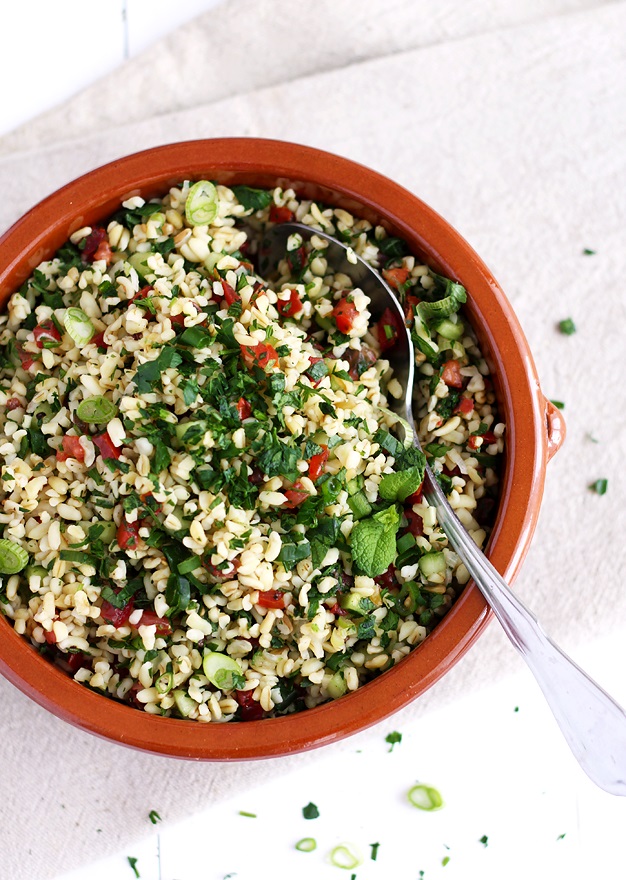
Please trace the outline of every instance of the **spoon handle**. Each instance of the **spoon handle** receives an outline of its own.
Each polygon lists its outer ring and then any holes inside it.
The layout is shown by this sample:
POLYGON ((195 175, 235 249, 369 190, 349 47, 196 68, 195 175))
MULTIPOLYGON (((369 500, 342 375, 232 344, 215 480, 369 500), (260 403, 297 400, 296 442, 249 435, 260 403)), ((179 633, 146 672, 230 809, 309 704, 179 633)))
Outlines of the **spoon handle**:
POLYGON ((502 625, 507 635, 531 669, 572 752, 584 771, 599 787, 612 794, 626 796, 626 714, 616 702, 563 652, 546 634, 535 616, 515 594, 473 541, 453 512, 436 480, 427 472, 424 495, 428 503, 436 507, 439 524, 502 625))

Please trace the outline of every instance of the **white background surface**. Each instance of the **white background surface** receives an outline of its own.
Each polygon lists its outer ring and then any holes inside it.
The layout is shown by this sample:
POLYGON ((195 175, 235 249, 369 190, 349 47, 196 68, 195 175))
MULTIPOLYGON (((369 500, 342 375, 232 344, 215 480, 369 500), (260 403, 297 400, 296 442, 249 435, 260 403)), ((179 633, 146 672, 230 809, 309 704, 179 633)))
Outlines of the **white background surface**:
MULTIPOLYGON (((323 759, 298 773, 195 816, 182 825, 169 826, 165 813, 156 829, 146 820, 146 838, 127 851, 116 852, 116 840, 110 840, 111 858, 58 880, 133 880, 126 856, 134 856, 142 880, 218 880, 234 872, 237 880, 299 878, 322 880, 352 876, 328 864, 328 851, 340 842, 350 842, 359 848, 365 860, 354 872, 359 880, 418 880, 423 869, 425 878, 479 878, 483 880, 562 877, 610 880, 626 876, 624 837, 626 802, 601 793, 585 778, 572 759, 529 674, 523 673, 408 726, 390 719, 387 732, 400 729, 404 740, 390 753, 381 733, 360 735, 339 765, 337 758, 323 759), (440 788, 447 805, 436 814, 421 813, 406 802, 406 791, 419 780, 440 788), (294 843, 304 836, 316 837, 318 849, 309 855, 294 851, 294 843), (318 820, 305 821, 300 810, 311 800, 317 804, 321 814, 318 820), (370 860, 370 843, 381 842, 377 862, 370 860), (239 816, 240 809, 258 814, 256 820, 239 816), (478 841, 488 834, 487 848, 478 841)), ((79 91, 186 20, 220 2, 216 0, 109 0, 96 4, 78 0, 24 0, 3 8, 3 65, 16 85, 5 89, 0 110, 0 135, 79 91), (23 73, 29 57, 50 56, 43 77, 25 87, 23 73), (62 31, 62 42, 51 42, 50 34, 62 31)), ((611 659, 622 652, 625 631, 602 642, 592 642, 578 659, 625 704, 626 681, 611 659)), ((59 846, 71 846, 72 828, 59 846)))

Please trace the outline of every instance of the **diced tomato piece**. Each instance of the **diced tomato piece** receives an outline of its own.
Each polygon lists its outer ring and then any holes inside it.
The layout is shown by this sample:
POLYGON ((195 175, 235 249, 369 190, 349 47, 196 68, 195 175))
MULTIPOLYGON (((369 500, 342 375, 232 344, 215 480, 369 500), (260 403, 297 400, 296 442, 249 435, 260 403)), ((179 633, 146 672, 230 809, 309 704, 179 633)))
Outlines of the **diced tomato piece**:
POLYGON ((69 458, 73 458, 83 463, 85 456, 85 450, 80 442, 80 438, 76 436, 64 435, 62 439, 62 450, 57 451, 56 456, 58 461, 65 461, 69 458))
POLYGON ((265 476, 259 467, 256 466, 252 468, 252 471, 248 478, 250 483, 254 485, 259 485, 265 481, 265 476))
POLYGON ((312 456, 309 462, 309 477, 314 483, 322 473, 324 465, 328 459, 329 455, 329 451, 326 445, 321 445, 322 452, 312 456))
POLYGON ((475 451, 481 448, 484 441, 482 437, 475 435, 473 435, 468 438, 467 445, 468 449, 475 451))
POLYGON ((108 622, 117 627, 124 625, 128 620, 134 609, 134 601, 132 596, 123 608, 117 608, 108 602, 103 600, 100 610, 101 616, 108 622))
POLYGON ((409 271, 403 267, 394 267, 396 268, 383 269, 382 273, 384 278, 388 285, 394 289, 397 289, 406 282, 409 276, 409 271))
POLYGON ((414 316, 414 307, 420 303, 420 298, 412 294, 407 294, 405 301, 405 318, 407 324, 412 325, 414 316))
POLYGON ((22 404, 18 398, 13 397, 8 399, 6 404, 6 408, 8 411, 12 411, 22 407, 22 404))
POLYGON ((155 514, 161 513, 163 509, 161 505, 154 501, 154 496, 150 493, 144 493, 140 495, 141 501, 145 503, 155 514), (149 502, 152 501, 152 503, 149 502))
POLYGON ((295 216, 291 210, 285 206, 279 206, 275 204, 270 205, 269 218, 270 222, 281 223, 290 222, 294 220, 295 216))
POLYGON ((73 674, 80 669, 89 666, 91 662, 91 657, 79 652, 74 653, 70 653, 62 655, 73 674))
POLYGON ((170 321, 172 325, 184 326, 185 314, 181 313, 173 316, 170 315, 170 321))
POLYGON ((482 435, 483 439, 483 445, 489 445, 496 442, 496 436, 493 431, 487 431, 482 435))
POLYGON ((261 720, 265 714, 261 704, 252 697, 253 691, 234 691, 233 696, 239 706, 239 710, 242 721, 250 721, 261 720))
POLYGON ((377 361, 377 357, 374 351, 366 345, 362 345, 360 350, 349 350, 343 355, 343 359, 347 360, 350 364, 349 375, 354 381, 358 381, 363 372, 364 372, 377 361))
POLYGON ((423 525, 423 520, 421 516, 413 511, 411 508, 405 508, 404 514, 408 521, 406 531, 414 535, 414 537, 419 537, 424 534, 423 525))
POLYGON ((140 538, 138 534, 140 526, 139 520, 129 524, 126 520, 123 520, 117 529, 116 538, 118 545, 122 550, 135 549, 138 547, 140 538))
POLYGON ((459 401, 457 405, 454 410, 455 413, 460 413, 464 415, 468 415, 472 413, 474 409, 474 401, 470 398, 466 397, 462 397, 459 401))
POLYGON ((93 227, 91 232, 84 241, 82 248, 82 258, 83 262, 93 261, 98 250, 101 244, 106 240, 108 245, 108 238, 106 230, 101 227, 93 227))
POLYGON ((292 272, 297 273, 301 272, 307 264, 307 254, 305 246, 303 245, 295 251, 289 251, 286 256, 286 259, 289 267, 292 272))
POLYGON ((380 586, 388 589, 392 587, 397 586, 398 582, 396 577, 393 562, 387 570, 373 580, 380 586))
POLYGON ((108 458, 118 459, 121 454, 121 449, 115 446, 107 432, 106 431, 101 434, 92 437, 93 442, 99 450, 100 454, 103 459, 110 459, 108 458))
POLYGON ((451 477, 461 477, 462 473, 457 464, 452 468, 450 468, 446 465, 444 465, 442 471, 446 476, 451 477))
POLYGON ((339 331, 344 334, 348 334, 352 328, 356 317, 358 313, 355 304, 346 297, 343 297, 334 308, 332 313, 339 331))
POLYGON ((416 491, 405 499, 405 504, 410 505, 416 504, 421 502, 423 495, 423 482, 416 491))
POLYGON ((105 331, 95 334, 90 341, 91 343, 96 345, 99 348, 108 348, 108 346, 104 340, 104 335, 105 331))
POLYGON ((259 598, 257 604, 262 607, 266 608, 275 609, 279 608, 282 609, 285 607, 284 598, 284 593, 279 590, 272 590, 267 592, 259 592, 259 598))
POLYGON ((29 353, 24 351, 21 346, 17 345, 16 348, 16 352, 20 360, 22 366, 25 370, 29 370, 35 362, 33 356, 29 353))
POLYGON ((328 610, 336 616, 347 616, 348 612, 339 605, 336 601, 335 604, 331 606, 328 610))
POLYGON ((241 296, 232 286, 222 279, 221 283, 224 294, 224 297, 229 307, 235 302, 241 302, 241 296))
POLYGON ((461 374, 461 368, 459 362, 452 358, 444 363, 441 376, 444 382, 447 386, 459 389, 463 389, 463 378, 461 374))
POLYGON ((246 366, 250 369, 255 366, 265 370, 278 364, 278 355, 275 348, 267 343, 259 342, 257 346, 240 345, 242 357, 246 366))
POLYGON ((400 326, 400 317, 387 307, 376 325, 376 335, 382 351, 386 351, 394 346, 400 336, 400 334, 404 332, 404 328, 400 326))
POLYGON ((236 405, 238 414, 241 421, 242 421, 250 417, 252 413, 252 410, 249 402, 242 397, 238 401, 236 405))
POLYGON ((137 629, 141 626, 147 626, 156 625, 156 634, 161 636, 170 635, 172 632, 172 628, 170 622, 165 618, 161 618, 154 611, 146 609, 142 613, 140 620, 134 625, 137 629))
POLYGON ((285 317, 292 317, 303 309, 303 305, 296 290, 292 289, 290 292, 290 299, 285 301, 279 299, 277 303, 277 308, 280 314, 285 317))
POLYGON ((104 260, 108 266, 112 260, 113 254, 111 247, 108 240, 103 240, 98 246, 93 256, 93 262, 104 260))
POLYGON ((38 348, 42 349, 45 347, 51 348, 56 347, 60 344, 62 337, 54 323, 51 319, 47 319, 36 325, 33 330, 33 335, 38 348))
POLYGON ((281 506, 285 509, 292 509, 298 506, 310 497, 308 492, 304 490, 300 482, 296 482, 291 489, 284 490, 284 493, 288 501, 281 506))
POLYGON ((48 631, 44 629, 44 638, 47 644, 56 644, 57 639, 55 634, 53 630, 48 631))
POLYGON ((219 569, 211 562, 209 558, 201 561, 202 566, 215 578, 222 583, 233 578, 240 565, 240 561, 237 557, 232 561, 228 569, 219 569))

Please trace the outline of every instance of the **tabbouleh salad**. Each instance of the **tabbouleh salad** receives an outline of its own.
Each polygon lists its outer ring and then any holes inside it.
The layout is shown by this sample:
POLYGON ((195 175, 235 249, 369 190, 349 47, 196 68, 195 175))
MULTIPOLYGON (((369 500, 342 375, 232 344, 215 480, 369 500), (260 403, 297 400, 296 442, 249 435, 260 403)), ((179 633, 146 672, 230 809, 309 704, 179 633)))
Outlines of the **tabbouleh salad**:
POLYGON ((204 721, 259 720, 315 706, 353 691, 404 658, 440 622, 469 578, 421 493, 425 456, 396 439, 388 398, 403 394, 384 357, 401 330, 390 311, 373 323, 367 297, 344 275, 330 274, 323 238, 291 236, 272 282, 257 274, 258 243, 268 225, 294 219, 337 236, 382 273, 403 305, 417 350, 417 427, 429 460, 459 517, 478 545, 484 546, 495 511, 504 425, 499 423, 488 369, 472 332, 459 315, 465 290, 417 261, 402 241, 346 211, 299 199, 293 190, 263 190, 186 181, 157 200, 131 197, 105 225, 82 228, 13 295, 0 324, 0 609, 20 635, 84 686, 150 713, 204 721))

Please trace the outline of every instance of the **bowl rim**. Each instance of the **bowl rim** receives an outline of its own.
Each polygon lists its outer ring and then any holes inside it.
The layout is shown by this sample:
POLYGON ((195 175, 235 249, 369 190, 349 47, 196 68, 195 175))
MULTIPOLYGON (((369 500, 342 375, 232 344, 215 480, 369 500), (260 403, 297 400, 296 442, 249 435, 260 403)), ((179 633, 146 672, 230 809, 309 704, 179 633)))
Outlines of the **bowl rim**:
MULTIPOLYGON (((177 181, 206 177, 225 183, 263 184, 267 178, 301 191, 312 188, 334 194, 334 204, 350 205, 362 216, 372 215, 441 272, 460 281, 470 292, 466 309, 490 358, 499 388, 499 403, 507 425, 506 464, 501 480, 500 507, 488 548, 489 559, 510 583, 519 571, 537 522, 547 463, 546 402, 540 390, 533 359, 516 315, 491 272, 461 235, 418 197, 385 176, 354 161, 315 148, 282 141, 251 138, 218 138, 175 143, 143 150, 97 168, 58 189, 27 212, 0 239, 0 301, 4 302, 42 260, 50 257, 75 230, 107 217, 122 200, 140 192, 150 197, 177 181)), ((341 700, 281 718, 233 724, 204 724, 151 716, 81 686, 38 654, 28 641, 15 633, 8 620, 0 614, 0 672, 24 693, 62 719, 101 737, 149 752, 188 759, 224 761, 283 756, 331 743, 375 724, 412 701, 439 680, 474 643, 492 615, 478 590, 471 581, 448 613, 420 646, 381 676, 341 700)))

